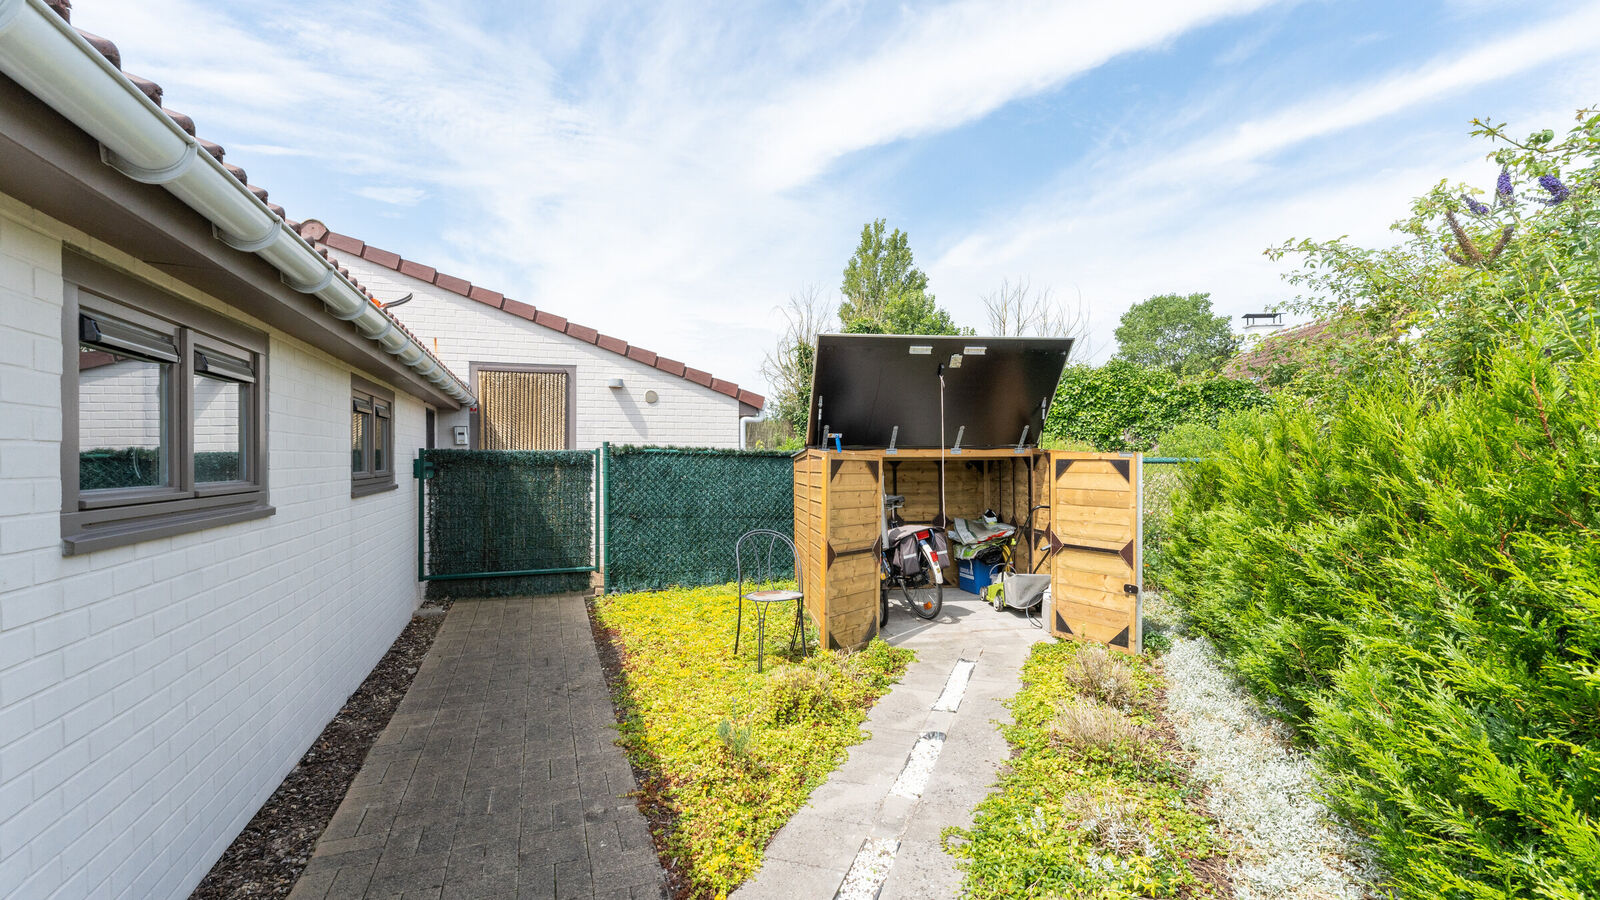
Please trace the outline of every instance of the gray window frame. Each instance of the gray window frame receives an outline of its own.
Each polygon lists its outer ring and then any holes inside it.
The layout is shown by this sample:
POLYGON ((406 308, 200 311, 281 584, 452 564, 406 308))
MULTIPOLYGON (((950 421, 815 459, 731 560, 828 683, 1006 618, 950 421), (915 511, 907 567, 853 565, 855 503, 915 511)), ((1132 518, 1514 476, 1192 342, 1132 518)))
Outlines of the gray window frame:
POLYGON ((104 265, 68 248, 63 254, 64 293, 62 311, 63 348, 61 473, 62 477, 61 535, 64 555, 74 555, 268 516, 276 512, 269 502, 267 452, 267 377, 268 339, 265 334, 104 265), (173 365, 167 417, 169 484, 161 487, 79 491, 79 377, 80 313, 88 312, 171 334, 178 358, 173 365), (198 484, 194 481, 193 388, 197 351, 207 348, 248 361, 252 370, 244 465, 250 480, 198 484))
POLYGON ((351 498, 357 498, 397 489, 395 474, 394 430, 395 398, 394 392, 360 376, 352 374, 351 395, 351 409, 361 403, 369 404, 373 409, 372 419, 376 427, 382 430, 387 457, 387 468, 375 471, 371 469, 371 457, 373 444, 370 435, 363 452, 368 469, 363 472, 352 471, 351 498), (387 406, 387 416, 378 412, 380 406, 387 406))
MULTIPOLYGON (((469 361, 469 380, 475 395, 481 397, 480 372, 493 372, 565 373, 566 377, 566 423, 565 450, 576 449, 576 433, 577 405, 576 401, 577 365, 531 364, 469 361)), ((480 407, 475 405, 469 411, 469 447, 474 450, 481 450, 481 418, 480 407)))

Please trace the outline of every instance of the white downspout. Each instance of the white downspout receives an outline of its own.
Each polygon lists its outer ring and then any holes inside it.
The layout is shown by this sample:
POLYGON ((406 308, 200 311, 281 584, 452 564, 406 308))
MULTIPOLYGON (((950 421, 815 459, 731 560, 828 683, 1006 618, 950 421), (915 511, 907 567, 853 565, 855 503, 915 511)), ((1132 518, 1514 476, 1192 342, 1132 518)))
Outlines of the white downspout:
POLYGON ((739 419, 739 442, 738 449, 743 450, 748 449, 748 425, 759 420, 760 416, 744 416, 739 419))
POLYGON ((474 405, 476 400, 464 385, 437 365, 422 348, 306 242, 134 85, 124 75, 41 0, 0 0, 0 70, 101 143, 103 160, 133 180, 160 185, 212 223, 217 238, 239 251, 254 253, 272 265, 291 288, 318 297, 335 318, 352 322, 361 333, 463 405, 474 405))

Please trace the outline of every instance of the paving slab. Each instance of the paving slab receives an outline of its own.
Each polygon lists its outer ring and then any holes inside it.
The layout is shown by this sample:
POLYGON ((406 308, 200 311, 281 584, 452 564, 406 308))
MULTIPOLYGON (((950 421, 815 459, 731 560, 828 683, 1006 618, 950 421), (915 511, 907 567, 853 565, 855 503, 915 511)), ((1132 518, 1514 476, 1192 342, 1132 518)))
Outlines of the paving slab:
POLYGON ((1042 629, 1031 627, 1020 613, 994 610, 970 593, 946 589, 943 614, 931 623, 916 619, 903 606, 893 605, 883 636, 889 643, 917 650, 918 657, 897 686, 874 706, 864 727, 872 737, 851 749, 849 757, 774 837, 759 873, 732 895, 737 900, 828 900, 835 895, 859 849, 869 837, 899 839, 899 848, 879 896, 884 900, 942 900, 959 894, 960 876, 952 857, 943 851, 939 834, 948 826, 971 826, 971 811, 989 792, 1010 752, 998 728, 1010 718, 1001 702, 1020 689, 1020 668, 1034 644, 1048 637, 1042 629), (913 799, 890 793, 920 736, 929 732, 944 733, 944 741, 925 790, 913 799), (953 713, 932 710, 958 660, 975 662, 961 705, 953 713))
POLYGON ((293 900, 364 899, 386 897, 665 898, 665 882, 645 820, 627 794, 637 789, 623 751, 615 745, 614 717, 581 594, 455 601, 404 699, 374 745, 291 894, 293 900))

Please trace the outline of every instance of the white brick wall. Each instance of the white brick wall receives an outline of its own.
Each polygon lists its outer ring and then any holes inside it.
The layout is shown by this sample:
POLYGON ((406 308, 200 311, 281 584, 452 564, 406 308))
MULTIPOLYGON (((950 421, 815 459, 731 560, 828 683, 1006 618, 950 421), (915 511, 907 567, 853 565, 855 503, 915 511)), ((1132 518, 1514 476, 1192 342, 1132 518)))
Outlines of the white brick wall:
MULTIPOLYGON (((59 543, 60 472, 61 256, 63 236, 127 267, 138 264, 0 195, 0 897, 182 897, 192 889, 402 629, 419 597, 415 576, 414 484, 402 465, 399 490, 355 500, 349 497, 348 414, 351 368, 282 334, 272 333, 268 361, 271 518, 66 558, 59 543)), ((423 405, 401 394, 394 419, 398 447, 415 449, 422 441, 423 405)))
MULTIPOLYGON (((690 381, 525 320, 352 255, 334 253, 361 282, 385 300, 414 292, 414 299, 392 310, 402 322, 437 353, 448 368, 467 379, 470 363, 507 363, 576 366, 575 449, 592 449, 604 442, 639 444, 738 447, 739 401, 690 381), (645 401, 646 390, 656 390, 660 399, 653 405, 645 401), (612 378, 621 378, 625 386, 619 390, 606 387, 612 378)), ((437 447, 451 447, 451 426, 468 424, 468 414, 439 415, 437 447)), ((717 353, 714 347, 707 347, 707 358, 684 360, 689 366, 716 372, 717 353)))

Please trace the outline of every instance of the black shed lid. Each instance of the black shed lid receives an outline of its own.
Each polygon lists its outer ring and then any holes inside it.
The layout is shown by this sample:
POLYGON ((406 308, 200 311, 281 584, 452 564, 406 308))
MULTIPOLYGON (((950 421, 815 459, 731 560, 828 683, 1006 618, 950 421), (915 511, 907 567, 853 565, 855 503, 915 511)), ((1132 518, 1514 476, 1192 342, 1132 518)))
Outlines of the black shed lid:
POLYGON ((818 336, 806 445, 822 447, 825 433, 840 435, 844 448, 879 449, 888 447, 896 425, 895 447, 913 449, 941 447, 939 367, 944 366, 944 446, 953 446, 962 427, 961 447, 979 449, 1015 446, 1027 427, 1026 447, 1037 445, 1043 421, 1074 342, 1069 338, 826 334, 818 336))

